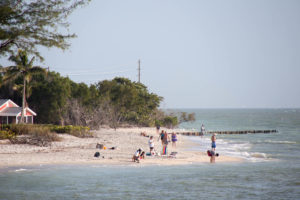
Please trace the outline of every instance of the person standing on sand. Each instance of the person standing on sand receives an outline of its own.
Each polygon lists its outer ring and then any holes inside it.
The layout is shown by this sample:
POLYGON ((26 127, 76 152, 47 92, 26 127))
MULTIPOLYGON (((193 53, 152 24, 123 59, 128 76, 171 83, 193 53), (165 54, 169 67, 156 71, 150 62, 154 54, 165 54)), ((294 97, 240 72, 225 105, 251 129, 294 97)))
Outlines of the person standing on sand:
POLYGON ((202 123, 201 129, 201 133, 200 131, 201 135, 202 136, 203 136, 205 132, 205 128, 203 124, 202 123))
POLYGON ((150 154, 153 155, 154 153, 154 143, 153 136, 150 136, 149 142, 150 154))
POLYGON ((158 142, 160 138, 163 146, 164 141, 163 143, 163 141, 165 133, 164 130, 162 130, 158 139, 158 142))
POLYGON ((157 134, 158 132, 159 134, 160 126, 161 125, 156 125, 157 134))
POLYGON ((167 132, 165 130, 163 137, 162 142, 163 140, 163 144, 168 144, 169 140, 170 140, 167 132))
POLYGON ((213 151, 215 152, 216 144, 216 136, 214 132, 211 138, 212 144, 211 146, 213 151))
POLYGON ((165 130, 164 135, 164 136, 162 140, 162 149, 163 147, 162 151, 162 155, 167 155, 167 148, 169 141, 169 137, 167 132, 165 130))
POLYGON ((177 137, 176 133, 173 132, 172 135, 172 147, 176 148, 177 137))

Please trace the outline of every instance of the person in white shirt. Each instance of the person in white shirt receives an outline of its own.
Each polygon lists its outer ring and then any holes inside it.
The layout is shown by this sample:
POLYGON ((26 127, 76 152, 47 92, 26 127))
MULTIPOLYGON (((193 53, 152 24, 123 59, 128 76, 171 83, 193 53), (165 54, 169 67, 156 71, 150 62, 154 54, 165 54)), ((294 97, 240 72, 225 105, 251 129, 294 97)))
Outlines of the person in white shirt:
POLYGON ((138 149, 133 156, 132 160, 134 161, 132 162, 138 162, 139 164, 140 159, 140 155, 142 151, 142 149, 138 149))
POLYGON ((152 156, 154 153, 154 143, 153 136, 150 136, 150 138, 148 142, 149 143, 150 153, 152 156))

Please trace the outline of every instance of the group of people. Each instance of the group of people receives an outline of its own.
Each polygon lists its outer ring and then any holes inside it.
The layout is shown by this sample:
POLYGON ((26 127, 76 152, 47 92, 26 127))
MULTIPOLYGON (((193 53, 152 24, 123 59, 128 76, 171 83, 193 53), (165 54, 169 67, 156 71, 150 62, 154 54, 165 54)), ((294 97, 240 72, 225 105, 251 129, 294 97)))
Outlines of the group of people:
MULTIPOLYGON (((170 138, 167 132, 163 130, 162 130, 158 138, 158 142, 160 139, 162 143, 162 152, 161 154, 156 152, 154 146, 155 146, 154 141, 154 137, 152 136, 150 136, 148 142, 150 151, 149 155, 167 155, 167 148, 170 141, 170 138)), ((144 159, 145 153, 143 150, 144 149, 139 148, 135 153, 132 158, 133 162, 138 162, 138 164, 141 159, 144 159)), ((172 133, 171 136, 172 145, 175 149, 176 147, 177 137, 176 133, 172 133)), ((145 133, 143 133, 143 136, 145 136, 145 133)), ((148 153, 147 154, 148 156, 148 153)))
POLYGON ((172 147, 175 148, 176 148, 177 136, 175 132, 171 133, 171 140, 170 139, 169 135, 166 131, 162 130, 160 134, 160 138, 159 136, 158 140, 160 139, 162 143, 162 155, 167 155, 167 151, 168 145, 170 142, 171 141, 172 143, 172 147))
MULTIPOLYGON (((160 127, 158 125, 157 127, 157 132, 159 135, 158 140, 158 141, 161 140, 162 146, 162 151, 161 155, 167 155, 168 144, 171 142, 172 142, 172 147, 176 149, 177 135, 175 132, 171 133, 171 141, 169 135, 166 131, 162 130, 159 134, 159 132, 160 127)), ((210 162, 213 163, 215 162, 215 157, 220 155, 217 153, 216 152, 216 137, 215 132, 211 137, 211 150, 208 150, 207 153, 209 157, 210 155, 210 162)), ((133 157, 133 161, 135 162, 139 162, 139 160, 144 158, 145 154, 145 153, 140 147, 135 153, 133 157)), ((149 155, 157 155, 159 154, 155 151, 154 144, 154 137, 152 136, 151 135, 148 142, 150 151, 149 155)), ((201 129, 201 133, 203 136, 205 132, 205 128, 203 124, 202 124, 201 129)))
MULTIPOLYGON (((158 136, 158 141, 161 140, 162 146, 162 155, 167 155, 167 149, 169 142, 170 144, 170 139, 169 135, 166 131, 162 130, 160 133, 159 138, 158 136)), ((156 153, 154 149, 154 141, 153 136, 150 136, 149 143, 150 153, 151 155, 155 155, 156 153)), ((176 148, 177 137, 176 133, 173 132, 171 135, 172 147, 175 148, 176 148)))
MULTIPOLYGON (((218 157, 219 155, 220 154, 216 153, 216 135, 214 132, 213 135, 211 137, 211 150, 207 150, 207 153, 210 158, 210 162, 213 163, 215 162, 215 157, 218 157)), ((205 133, 205 128, 203 124, 202 123, 200 131, 202 137, 205 133)))
POLYGON ((210 155, 210 162, 213 163, 215 162, 215 157, 218 157, 219 155, 220 154, 216 153, 216 136, 214 132, 211 138, 211 150, 208 150, 207 153, 209 157, 210 155))
POLYGON ((139 163, 140 159, 144 159, 145 155, 145 153, 140 147, 135 153, 132 158, 133 162, 135 162, 139 163))

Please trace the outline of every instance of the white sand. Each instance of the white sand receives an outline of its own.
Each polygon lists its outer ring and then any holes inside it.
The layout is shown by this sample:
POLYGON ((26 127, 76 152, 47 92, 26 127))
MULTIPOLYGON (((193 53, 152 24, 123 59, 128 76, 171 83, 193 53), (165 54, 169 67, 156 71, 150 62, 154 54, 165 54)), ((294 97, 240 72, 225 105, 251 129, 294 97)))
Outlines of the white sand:
MULTIPOLYGON (((98 131, 95 131, 95 138, 78 138, 65 134, 61 134, 62 141, 58 142, 53 142, 50 147, 40 147, 29 145, 14 145, 5 140, 0 141, 0 167, 21 166, 56 164, 88 164, 111 165, 174 165, 198 163, 205 162, 209 162, 209 158, 205 152, 198 152, 187 150, 192 146, 197 145, 188 139, 188 136, 184 136, 178 135, 177 147, 173 149, 172 144, 169 144, 168 151, 169 153, 174 151, 178 152, 176 158, 168 158, 164 156, 147 156, 139 163, 132 162, 132 157, 135 151, 139 148, 143 148, 144 152, 149 152, 148 142, 149 138, 140 135, 141 132, 154 136, 155 148, 157 152, 161 152, 161 141, 158 141, 158 135, 156 132, 155 128, 124 128, 115 130, 113 129, 102 129, 98 131), (96 143, 104 144, 107 148, 116 147, 115 151, 108 149, 104 150, 96 149, 96 143), (95 159, 94 155, 96 151, 100 152, 100 157, 95 159)), ((216 163, 223 162, 239 162, 243 159, 225 156, 216 157, 216 163)), ((170 133, 176 130, 166 130, 170 133)))

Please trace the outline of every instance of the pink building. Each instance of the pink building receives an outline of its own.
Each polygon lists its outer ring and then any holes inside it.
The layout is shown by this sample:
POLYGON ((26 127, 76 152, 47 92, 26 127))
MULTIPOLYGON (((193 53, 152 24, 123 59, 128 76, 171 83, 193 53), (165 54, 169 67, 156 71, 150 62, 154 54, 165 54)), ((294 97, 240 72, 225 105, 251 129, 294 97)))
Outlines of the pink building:
MULTIPOLYGON (((19 106, 9 99, 0 99, 0 124, 12 124, 17 123, 20 121, 22 112, 22 107, 19 106)), ((33 123, 33 117, 36 116, 36 113, 31 110, 30 108, 26 107, 25 109, 24 122, 27 123, 33 123)))

